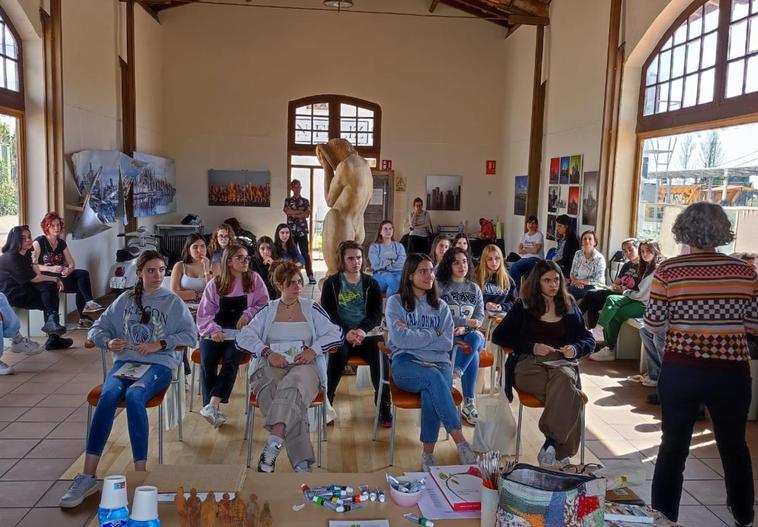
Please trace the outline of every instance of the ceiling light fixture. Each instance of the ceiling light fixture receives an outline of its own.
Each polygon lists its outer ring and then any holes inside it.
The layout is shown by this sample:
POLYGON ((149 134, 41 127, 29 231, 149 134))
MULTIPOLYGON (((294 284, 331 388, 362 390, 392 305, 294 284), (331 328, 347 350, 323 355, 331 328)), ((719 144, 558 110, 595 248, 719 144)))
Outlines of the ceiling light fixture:
POLYGON ((354 5, 352 0, 324 0, 323 4, 328 7, 337 8, 337 10, 350 8, 354 5))

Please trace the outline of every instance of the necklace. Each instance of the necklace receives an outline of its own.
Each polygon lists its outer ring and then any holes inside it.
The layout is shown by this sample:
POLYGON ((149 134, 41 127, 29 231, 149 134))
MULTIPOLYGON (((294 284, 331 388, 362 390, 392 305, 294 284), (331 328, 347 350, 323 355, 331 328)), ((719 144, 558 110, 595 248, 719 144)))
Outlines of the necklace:
POLYGON ((280 304, 284 306, 286 311, 286 317, 287 321, 292 321, 294 318, 295 313, 290 309, 295 305, 299 304, 299 298, 296 298, 294 302, 288 304, 284 300, 280 300, 280 304))
POLYGON ((287 304, 283 299, 279 301, 282 304, 287 308, 285 309, 289 309, 293 306, 299 303, 299 298, 296 298, 294 302, 287 304))

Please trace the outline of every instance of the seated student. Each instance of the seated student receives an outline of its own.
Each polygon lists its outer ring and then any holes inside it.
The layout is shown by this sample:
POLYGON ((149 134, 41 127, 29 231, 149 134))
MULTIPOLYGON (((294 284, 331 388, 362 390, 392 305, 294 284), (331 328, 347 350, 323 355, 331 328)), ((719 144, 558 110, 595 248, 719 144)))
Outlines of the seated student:
POLYGON ((570 217, 564 213, 556 217, 556 232, 557 244, 556 251, 552 259, 560 267, 563 274, 566 278, 570 277, 571 270, 575 253, 580 247, 580 243, 574 231, 573 225, 570 217))
POLYGON ((176 346, 195 346, 197 329, 187 306, 178 296, 161 286, 165 273, 165 262, 160 252, 149 250, 139 256, 136 263, 138 279, 133 290, 121 294, 104 312, 89 331, 88 336, 96 345, 113 352, 114 364, 107 376, 90 426, 83 471, 77 475, 59 502, 61 508, 71 508, 80 505, 86 497, 98 491, 96 473, 99 461, 111 431, 117 408, 121 401, 125 402, 127 420, 135 471, 145 471, 148 451, 149 422, 145 405, 150 398, 168 387, 172 379, 172 370, 180 365, 181 357, 176 346), (137 380, 128 380, 115 375, 127 363, 147 364, 150 368, 137 380))
POLYGON ((435 273, 442 258, 451 246, 451 239, 444 235, 437 235, 433 240, 429 256, 434 266, 435 273))
POLYGON ((370 245, 368 256, 373 274, 373 278, 377 281, 382 291, 386 291, 386 296, 390 297, 397 292, 402 268, 406 258, 406 251, 401 243, 394 241, 394 227, 391 221, 385 220, 380 225, 376 241, 370 245))
POLYGON ((426 471, 436 463, 433 453, 438 436, 440 425, 444 426, 457 445, 459 460, 462 464, 476 463, 476 456, 462 433, 460 420, 452 395, 452 373, 450 355, 453 344, 454 323, 452 315, 446 303, 439 298, 431 259, 426 255, 415 253, 409 255, 404 266, 399 293, 387 299, 386 318, 389 335, 389 346, 392 352, 391 369, 394 383, 402 390, 413 393, 421 393, 421 440, 423 447, 421 470, 426 471))
POLYGON ((505 393, 509 400, 513 399, 513 385, 531 394, 546 404, 538 425, 546 438, 538 454, 539 465, 550 466, 565 463, 565 459, 576 454, 580 445, 581 429, 580 412, 583 404, 578 366, 544 366, 545 361, 564 359, 574 360, 593 352, 596 342, 585 326, 581 313, 566 289, 564 276, 556 263, 542 260, 536 264, 524 284, 521 297, 494 331, 492 338, 493 343, 512 348, 513 352, 508 357, 505 369, 505 393))
POLYGON ((594 328, 597 324, 598 316, 607 298, 612 295, 617 295, 627 290, 631 290, 636 289, 639 281, 638 274, 640 261, 638 249, 639 243, 635 238, 630 238, 623 241, 621 246, 624 257, 626 261, 621 268, 611 284, 608 288, 596 289, 588 291, 585 295, 578 303, 579 307, 586 318, 588 328, 594 328))
POLYGON ((438 268, 437 278, 441 299, 446 302, 453 316, 455 341, 467 343, 471 348, 471 352, 464 352, 460 349, 456 349, 454 354, 453 377, 461 379, 464 400, 461 410, 462 417, 471 425, 475 425, 478 418, 474 395, 479 366, 479 354, 486 343, 484 337, 479 330, 484 320, 484 305, 481 289, 473 280, 473 269, 469 264, 468 257, 465 251, 458 247, 454 247, 446 252, 438 268))
POLYGON ((185 301, 197 302, 201 298, 206 285, 212 276, 211 263, 206 254, 207 249, 204 237, 198 233, 191 233, 186 240, 181 255, 181 260, 175 263, 171 275, 171 290, 185 301))
POLYGON ((234 386, 243 352, 236 347, 233 334, 249 323, 258 311, 268 303, 269 297, 265 284, 260 276, 249 268, 250 259, 246 247, 230 243, 225 250, 221 262, 221 273, 209 282, 204 291, 196 317, 198 330, 201 336, 200 344, 201 364, 201 384, 203 403, 200 413, 214 428, 218 428, 226 422, 226 418, 220 409, 221 402, 227 405, 234 386), (220 373, 217 369, 221 362, 220 373))
MULTIPOLYGON (((41 352, 45 349, 39 344, 26 337, 22 336, 20 332, 20 322, 4 294, 0 292, 0 359, 2 358, 4 347, 4 338, 10 338, 12 344, 10 350, 16 353, 24 353, 27 355, 33 355, 41 352)), ((9 375, 14 373, 13 367, 0 360, 0 375, 9 375)))
POLYGON ((280 296, 278 291, 271 280, 270 271, 270 267, 273 261, 273 254, 274 242, 269 236, 261 236, 257 241, 255 254, 252 259, 250 265, 253 270, 263 279, 269 294, 269 299, 275 299, 280 296))
POLYGON ((568 292, 573 295, 575 299, 580 299, 590 291, 596 289, 600 286, 604 286, 605 282, 605 274, 606 264, 604 256, 597 250, 598 240, 595 232, 590 229, 582 233, 581 240, 582 248, 575 253, 573 260, 569 282, 568 292))
MULTIPOLYGON (((385 356, 379 357, 378 342, 381 336, 367 336, 368 333, 381 324, 382 314, 382 298, 379 284, 374 278, 361 272, 363 260, 363 247, 354 241, 348 240, 339 244, 339 273, 328 277, 322 286, 321 303, 333 322, 342 328, 345 342, 339 350, 329 355, 327 369, 327 393, 330 403, 334 402, 335 394, 349 357, 353 355, 359 356, 369 363, 371 379, 375 392, 375 402, 380 384, 380 360, 386 361, 385 356)), ((384 389, 380 406, 380 422, 383 427, 390 427, 392 422, 389 395, 389 389, 384 389)), ((385 372, 389 364, 385 362, 385 372)))
POLYGON ((639 245, 639 265, 638 269, 639 283, 636 288, 625 289, 622 295, 612 295, 608 296, 598 319, 598 324, 603 327, 604 342, 605 346, 597 352, 590 355, 590 359, 597 361, 610 361, 615 360, 615 347, 622 324, 630 318, 639 318, 644 315, 647 302, 648 302, 655 269, 659 263, 663 260, 658 243, 651 241, 645 241, 639 245))
POLYGON ((64 225, 63 220, 56 212, 47 212, 40 224, 44 235, 38 237, 33 241, 32 262, 38 264, 38 270, 44 275, 60 278, 64 286, 63 292, 76 294, 76 305, 80 316, 79 325, 84 328, 89 328, 93 321, 86 314, 102 311, 103 307, 93 300, 89 271, 75 268, 75 262, 62 235, 64 225))
POLYGON ((208 253, 211 261, 213 274, 218 276, 220 269, 220 262, 225 248, 231 243, 237 243, 233 228, 229 224, 222 224, 215 229, 208 245, 208 253))
POLYGON ((47 276, 37 272, 32 262, 32 237, 27 225, 13 227, 9 233, 0 258, 0 292, 3 292, 12 306, 21 308, 43 310, 45 323, 40 330, 49 335, 45 345, 45 350, 56 350, 69 348, 73 343, 72 339, 59 336, 66 333, 66 327, 60 324, 59 303, 59 292, 63 290, 64 286, 60 278, 47 276))
POLYGON ((510 270, 510 275, 516 285, 518 291, 522 278, 528 275, 532 268, 540 259, 544 258, 544 236, 538 229, 539 226, 537 216, 528 216, 526 224, 528 230, 523 234, 517 250, 517 254, 510 253, 509 257, 509 261, 513 261, 510 270))
POLYGON ((494 312, 507 312, 512 306, 515 299, 515 285, 506 268, 502 252, 497 245, 489 244, 483 249, 480 263, 476 270, 476 280, 482 291, 484 306, 487 311, 494 312))
POLYGON ((327 386, 326 355, 330 349, 343 346, 342 330, 331 321, 322 307, 314 301, 300 296, 304 285, 301 270, 294 262, 278 260, 271 265, 271 273, 274 283, 281 293, 281 298, 272 301, 257 313, 253 320, 237 335, 237 345, 257 357, 250 378, 250 387, 266 420, 265 427, 270 433, 259 459, 257 469, 261 472, 274 472, 275 462, 283 443, 286 443, 288 457, 295 471, 309 471, 314 458, 310 437, 307 409, 322 387, 327 386))
POLYGON ((304 258, 300 252, 291 234, 290 229, 287 224, 279 224, 276 229, 274 240, 274 259, 280 259, 292 261, 301 268, 304 264, 304 258))
POLYGON ((452 247, 457 247, 463 249, 466 253, 472 272, 478 262, 474 257, 470 245, 468 237, 465 233, 460 232, 454 236, 452 243, 452 247))

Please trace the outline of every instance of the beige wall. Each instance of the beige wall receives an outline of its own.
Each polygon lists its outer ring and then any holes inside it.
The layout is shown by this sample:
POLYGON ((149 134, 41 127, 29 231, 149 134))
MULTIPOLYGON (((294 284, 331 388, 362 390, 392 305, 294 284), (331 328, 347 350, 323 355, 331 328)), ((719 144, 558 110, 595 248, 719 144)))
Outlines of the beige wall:
MULTIPOLYGON (((463 215, 472 231, 481 216, 493 217, 501 212, 502 178, 484 176, 486 159, 497 159, 501 168, 502 89, 507 77, 503 54, 504 30, 486 21, 445 20, 191 5, 162 13, 164 37, 164 73, 165 151, 177 160, 178 206, 181 212, 198 212, 209 227, 234 214, 257 233, 271 235, 276 224, 283 220, 281 209, 286 189, 287 101, 320 93, 338 93, 375 101, 383 110, 382 158, 391 159, 397 176, 406 177, 408 191, 396 199, 396 206, 405 210, 415 195, 425 196, 426 175, 463 175, 463 215), (207 207, 207 169, 271 170, 272 176, 272 208, 207 207)), ((364 0, 360 7, 426 12, 427 2, 400 0, 364 0)), ((434 223, 459 223, 460 213, 434 213, 434 223)), ((441 6, 439 13, 460 13, 441 6)))

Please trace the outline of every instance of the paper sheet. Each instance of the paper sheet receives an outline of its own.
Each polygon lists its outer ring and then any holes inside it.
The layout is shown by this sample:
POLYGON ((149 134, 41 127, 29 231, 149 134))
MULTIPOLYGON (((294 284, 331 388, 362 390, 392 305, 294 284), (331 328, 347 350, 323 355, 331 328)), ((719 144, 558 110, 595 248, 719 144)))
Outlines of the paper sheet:
MULTIPOLYGON (((418 504, 420 510, 423 517, 432 520, 476 519, 480 517, 480 511, 454 512, 437 486, 432 482, 427 485, 418 504)), ((405 476, 413 478, 429 477, 429 474, 424 472, 406 472, 405 476)))
POLYGON ((336 520, 329 520, 329 527, 389 527, 390 525, 388 520, 354 520, 350 521, 336 520))
MULTIPOLYGON (((176 497, 176 493, 158 493, 158 497, 157 501, 160 503, 174 502, 176 497)), ((234 492, 214 492, 214 497, 217 502, 222 501, 224 494, 228 494, 230 499, 235 499, 236 493, 234 492)), ((207 492, 197 492, 197 496, 201 501, 205 501, 209 493, 207 492)), ((189 491, 184 493, 186 499, 189 499, 190 495, 189 491)))

